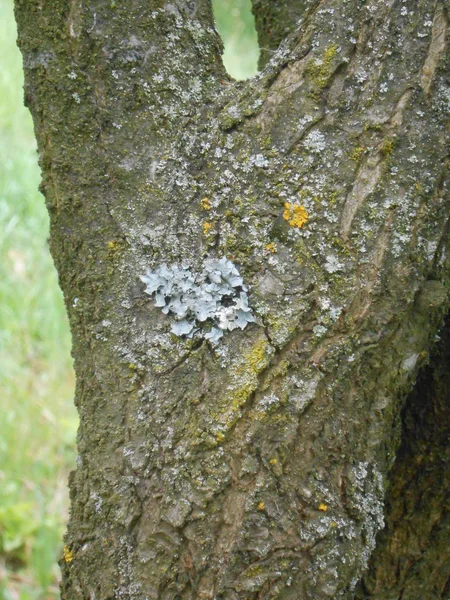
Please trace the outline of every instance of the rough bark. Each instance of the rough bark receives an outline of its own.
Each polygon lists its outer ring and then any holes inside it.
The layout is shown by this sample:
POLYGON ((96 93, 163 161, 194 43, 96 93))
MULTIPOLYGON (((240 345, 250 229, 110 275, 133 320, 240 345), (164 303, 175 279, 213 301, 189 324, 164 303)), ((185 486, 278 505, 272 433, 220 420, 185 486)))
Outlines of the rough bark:
POLYGON ((352 598, 383 526, 385 485, 399 446, 402 405, 446 312, 450 267, 448 240, 448 120, 450 107, 447 2, 427 0, 349 2, 324 0, 311 8, 258 76, 245 83, 230 82, 223 69, 208 1, 15 0, 20 45, 24 58, 27 103, 35 120, 45 195, 51 219, 51 246, 71 323, 77 384, 75 401, 80 414, 78 467, 71 477, 71 510, 63 569, 62 599, 165 599, 218 600, 352 598), (216 348, 204 339, 187 340, 170 334, 173 317, 164 315, 145 294, 139 278, 150 267, 184 263, 199 272, 206 257, 230 256, 250 288, 249 297, 258 322, 227 334, 216 348), (304 227, 291 226, 283 215, 299 202, 309 213, 304 227))

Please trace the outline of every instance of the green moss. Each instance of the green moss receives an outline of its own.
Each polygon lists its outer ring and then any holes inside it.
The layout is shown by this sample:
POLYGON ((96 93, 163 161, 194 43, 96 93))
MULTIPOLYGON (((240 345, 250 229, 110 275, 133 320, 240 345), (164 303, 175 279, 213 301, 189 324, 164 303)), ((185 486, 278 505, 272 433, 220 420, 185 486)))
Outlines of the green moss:
POLYGON ((315 58, 311 59, 307 64, 305 70, 305 74, 312 84, 312 88, 310 91, 310 95, 314 100, 318 100, 322 92, 327 86, 332 73, 332 66, 333 60, 337 53, 338 45, 336 44, 328 47, 319 59, 315 58))
POLYGON ((335 191, 331 192, 328 197, 328 202, 331 207, 333 207, 336 203, 336 201, 338 193, 335 191))
POLYGON ((369 123, 364 126, 364 131, 371 131, 369 130, 376 131, 380 131, 382 130, 382 126, 380 124, 376 123, 369 123))
POLYGON ((259 574, 263 573, 263 569, 261 565, 253 565, 255 566, 250 566, 247 570, 244 575, 244 577, 248 578, 252 578, 259 574))
POLYGON ((108 258, 111 259, 115 257, 118 252, 119 252, 121 247, 121 243, 115 240, 112 240, 108 242, 108 258))
POLYGON ((269 135, 262 139, 261 143, 262 147, 268 149, 272 148, 273 144, 272 137, 269 135))
POLYGON ((385 156, 389 156, 393 151, 394 147, 394 141, 388 138, 383 141, 381 145, 380 150, 385 156))
POLYGON ((357 146, 351 151, 349 155, 352 161, 359 162, 362 156, 365 152, 366 148, 362 146, 357 146))

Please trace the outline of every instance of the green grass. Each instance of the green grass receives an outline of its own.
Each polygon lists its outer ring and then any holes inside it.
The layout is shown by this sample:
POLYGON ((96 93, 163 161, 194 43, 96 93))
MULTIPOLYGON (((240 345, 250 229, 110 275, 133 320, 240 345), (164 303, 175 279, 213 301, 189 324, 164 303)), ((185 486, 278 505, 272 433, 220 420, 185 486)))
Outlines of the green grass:
MULTIPOLYGON (((23 79, 20 54, 15 44, 16 33, 11 0, 0 0, 0 86, 0 279, 0 379, 1 401, 0 436, 0 600, 51 600, 59 597, 58 585, 59 569, 56 562, 62 551, 62 540, 68 509, 67 478, 75 463, 75 440, 77 417, 72 398, 74 383, 70 353, 70 335, 62 299, 47 243, 48 220, 43 197, 37 192, 40 178, 31 118, 23 103, 23 79)), ((231 75, 238 80, 255 75, 258 51, 253 19, 249 12, 250 0, 214 0, 218 28, 225 41, 224 61, 231 75)))
POLYGON ((15 43, 15 31, 11 0, 0 0, 0 54, 2 61, 0 72, 0 227, 0 384, 1 394, 0 443, 0 596, 6 600, 40 600, 58 598, 56 558, 61 551, 61 540, 67 515, 67 476, 75 461, 75 438, 77 418, 73 402, 73 378, 70 354, 70 336, 61 295, 47 245, 48 219, 43 199, 37 190, 40 178, 30 114, 23 106, 21 57, 15 43))

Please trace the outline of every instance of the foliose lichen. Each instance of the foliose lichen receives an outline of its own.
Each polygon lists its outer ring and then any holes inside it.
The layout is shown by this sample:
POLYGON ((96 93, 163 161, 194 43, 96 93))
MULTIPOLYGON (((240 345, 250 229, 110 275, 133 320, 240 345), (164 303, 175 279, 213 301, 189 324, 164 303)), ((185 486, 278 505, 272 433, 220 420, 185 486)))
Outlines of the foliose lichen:
POLYGON ((173 334, 189 338, 203 337, 216 344, 225 330, 244 329, 248 323, 256 321, 248 304, 247 289, 235 265, 225 257, 219 259, 211 258, 204 260, 202 272, 194 273, 188 266, 175 264, 168 266, 164 264, 153 271, 149 269, 141 279, 147 286, 145 292, 151 296, 155 295, 155 306, 159 307, 164 314, 174 314, 176 319, 171 328, 173 334))

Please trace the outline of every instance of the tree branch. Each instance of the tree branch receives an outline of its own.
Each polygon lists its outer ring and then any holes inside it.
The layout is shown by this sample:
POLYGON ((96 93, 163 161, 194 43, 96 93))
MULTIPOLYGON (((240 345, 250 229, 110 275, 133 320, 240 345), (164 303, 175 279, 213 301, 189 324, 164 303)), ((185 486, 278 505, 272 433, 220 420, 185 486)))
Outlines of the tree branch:
POLYGON ((210 2, 206 0, 195 2, 179 0, 162 5, 156 0, 145 2, 103 2, 96 0, 62 0, 58 3, 44 0, 40 2, 16 2, 16 16, 19 23, 19 44, 24 58, 26 102, 34 116, 42 164, 50 162, 54 180, 67 187, 58 194, 47 181, 47 170, 43 168, 45 189, 50 209, 58 208, 62 198, 90 185, 104 187, 106 179, 113 177, 112 171, 130 173, 141 160, 157 162, 159 156, 154 147, 166 144, 168 136, 201 111, 211 96, 215 95, 219 80, 226 77, 220 57, 221 41, 214 29, 210 2), (58 148, 58 157, 51 157, 53 148, 58 148))

